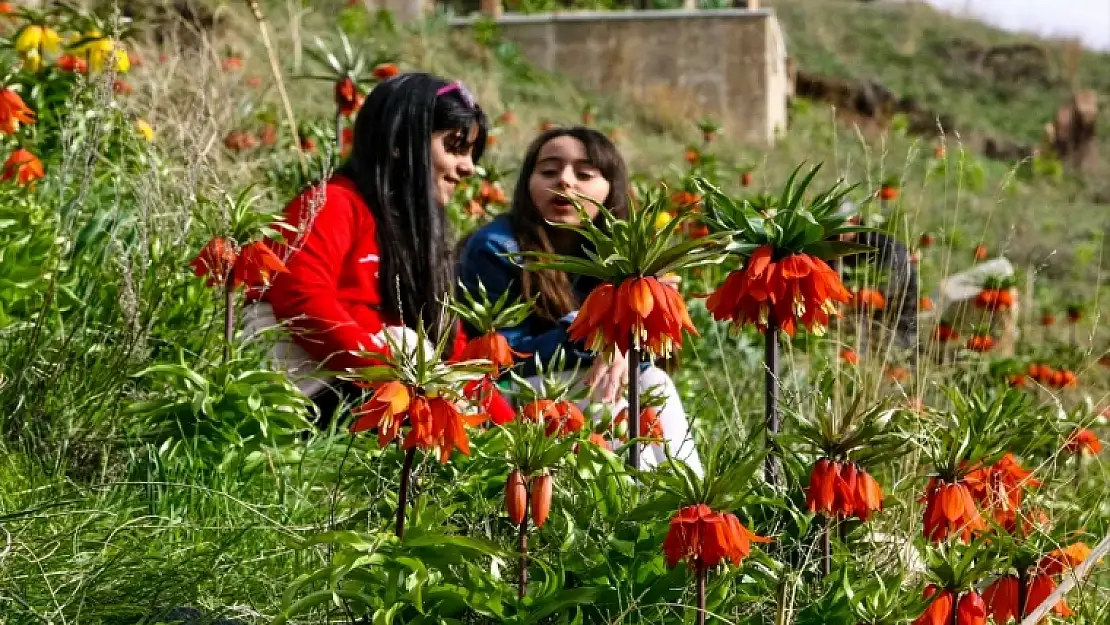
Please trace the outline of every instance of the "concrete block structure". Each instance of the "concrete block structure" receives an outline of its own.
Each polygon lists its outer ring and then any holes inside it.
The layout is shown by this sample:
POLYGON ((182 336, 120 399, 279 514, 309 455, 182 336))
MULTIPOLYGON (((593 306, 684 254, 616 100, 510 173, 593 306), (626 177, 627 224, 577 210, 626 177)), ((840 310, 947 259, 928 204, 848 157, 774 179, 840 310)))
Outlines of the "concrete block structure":
MULTIPOLYGON (((666 107, 670 116, 689 117, 692 122, 702 116, 713 116, 729 136, 753 145, 770 146, 786 127, 788 87, 786 46, 777 20, 770 9, 724 9, 562 13, 531 15, 505 14, 495 18, 503 37, 519 46, 523 55, 537 66, 569 77, 584 89, 602 92, 618 92, 650 107, 666 107)), ((470 27, 477 18, 460 18, 453 23, 458 28, 470 27)))

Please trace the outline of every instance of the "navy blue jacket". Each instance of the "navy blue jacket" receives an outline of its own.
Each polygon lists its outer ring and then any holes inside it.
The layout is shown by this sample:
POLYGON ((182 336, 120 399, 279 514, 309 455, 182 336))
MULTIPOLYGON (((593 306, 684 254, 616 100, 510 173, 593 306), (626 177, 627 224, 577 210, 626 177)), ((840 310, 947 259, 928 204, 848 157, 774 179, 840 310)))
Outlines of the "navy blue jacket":
MULTIPOLYGON (((501 255, 520 251, 520 246, 513 233, 508 216, 499 216, 490 223, 476 231, 467 242, 460 255, 458 275, 464 287, 473 294, 477 294, 477 286, 480 279, 492 302, 509 290, 509 302, 522 300, 521 283, 523 269, 516 263, 523 263, 522 256, 513 258, 501 255)), ((573 311, 555 323, 533 313, 519 325, 501 329, 500 333, 505 336, 512 349, 528 355, 518 359, 519 371, 524 376, 536 375, 535 359, 537 355, 545 368, 560 345, 564 351, 566 369, 573 369, 577 366, 583 371, 593 362, 594 356, 582 343, 571 341, 566 331, 576 316, 578 311, 573 311)), ((597 283, 596 279, 569 274, 577 301, 582 302, 597 283)), ((466 331, 471 336, 476 335, 476 330, 467 324, 466 331)))

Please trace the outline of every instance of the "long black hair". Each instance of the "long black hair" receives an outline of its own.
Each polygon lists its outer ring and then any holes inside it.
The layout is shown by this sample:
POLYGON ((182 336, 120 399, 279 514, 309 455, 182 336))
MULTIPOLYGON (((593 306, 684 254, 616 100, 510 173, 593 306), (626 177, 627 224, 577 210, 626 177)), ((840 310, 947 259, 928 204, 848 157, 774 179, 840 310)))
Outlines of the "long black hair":
POLYGON ((439 93, 451 82, 425 73, 407 73, 385 80, 370 91, 355 120, 352 153, 337 173, 351 178, 373 214, 380 253, 379 282, 383 315, 413 329, 421 318, 432 340, 454 335, 454 325, 449 326, 440 301, 454 289, 455 264, 449 224, 436 198, 430 149, 433 132, 456 130, 468 141, 475 127, 478 131, 471 148, 475 164, 484 151, 488 134, 488 118, 462 85, 439 93))
MULTIPOLYGON (((566 135, 583 143, 589 163, 610 183, 609 195, 602 204, 619 219, 628 216, 630 183, 626 165, 617 147, 605 134, 587 127, 575 126, 549 130, 538 136, 528 148, 520 169, 509 216, 514 235, 523 250, 547 252, 554 252, 551 236, 555 228, 546 223, 531 195, 529 182, 538 164, 540 151, 549 141, 566 135)), ((565 271, 541 270, 532 272, 524 271, 522 277, 522 293, 526 299, 536 298, 535 310, 542 317, 553 321, 580 307, 565 271)))

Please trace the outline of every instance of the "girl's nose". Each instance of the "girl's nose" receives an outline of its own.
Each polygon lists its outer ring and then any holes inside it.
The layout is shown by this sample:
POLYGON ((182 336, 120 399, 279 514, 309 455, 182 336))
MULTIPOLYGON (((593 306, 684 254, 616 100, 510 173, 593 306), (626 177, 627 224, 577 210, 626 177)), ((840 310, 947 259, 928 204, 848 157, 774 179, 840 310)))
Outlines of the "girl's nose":
POLYGON ((456 165, 456 168, 459 178, 465 178, 471 176, 475 173, 475 167, 473 159, 469 154, 460 158, 456 165))
POLYGON ((559 183, 562 188, 571 188, 575 182, 575 178, 573 170, 570 168, 566 168, 562 173, 559 180, 559 183))

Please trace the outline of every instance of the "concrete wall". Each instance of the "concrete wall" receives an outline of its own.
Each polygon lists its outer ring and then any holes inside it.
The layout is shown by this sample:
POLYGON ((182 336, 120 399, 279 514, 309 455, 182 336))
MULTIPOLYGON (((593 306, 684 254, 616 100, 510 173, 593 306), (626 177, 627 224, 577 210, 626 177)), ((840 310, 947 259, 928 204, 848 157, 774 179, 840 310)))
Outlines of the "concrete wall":
MULTIPOLYGON (((524 15, 505 14, 496 20, 504 37, 519 45, 524 56, 542 68, 569 76, 585 89, 597 91, 617 91, 658 109, 664 115, 695 121, 706 114, 720 120, 727 135, 755 145, 769 146, 786 126, 786 50, 777 19, 769 9, 730 9, 722 10, 680 11, 676 10, 524 15)), ((456 20, 457 27, 471 26, 473 18, 456 20)))

